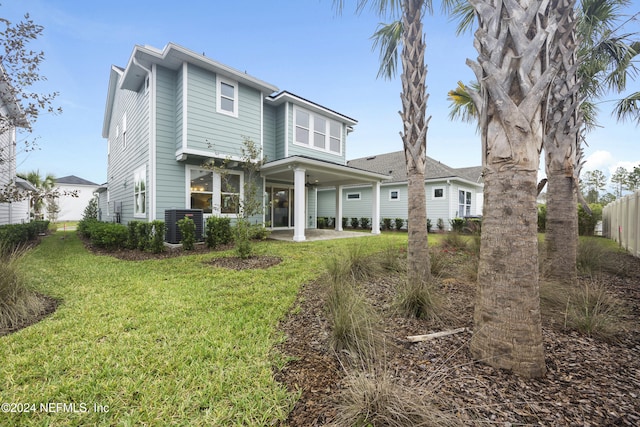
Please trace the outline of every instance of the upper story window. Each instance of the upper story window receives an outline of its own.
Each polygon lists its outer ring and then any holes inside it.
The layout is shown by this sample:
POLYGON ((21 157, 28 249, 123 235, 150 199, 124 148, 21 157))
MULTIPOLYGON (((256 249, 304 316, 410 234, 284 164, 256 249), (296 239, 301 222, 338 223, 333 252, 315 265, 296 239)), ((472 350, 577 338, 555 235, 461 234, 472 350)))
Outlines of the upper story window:
POLYGON ((299 145, 303 145, 317 150, 330 152, 336 154, 341 154, 342 140, 342 127, 340 123, 295 107, 294 111, 295 133, 295 143, 299 145))
POLYGON ((234 117, 238 117, 238 86, 237 82, 231 81, 218 76, 217 81, 217 112, 229 115, 234 117))
POLYGON ((444 198, 444 188, 434 188, 433 191, 433 198, 444 198))
POLYGON ((392 201, 400 200, 400 191, 398 190, 390 190, 389 193, 389 200, 392 201))

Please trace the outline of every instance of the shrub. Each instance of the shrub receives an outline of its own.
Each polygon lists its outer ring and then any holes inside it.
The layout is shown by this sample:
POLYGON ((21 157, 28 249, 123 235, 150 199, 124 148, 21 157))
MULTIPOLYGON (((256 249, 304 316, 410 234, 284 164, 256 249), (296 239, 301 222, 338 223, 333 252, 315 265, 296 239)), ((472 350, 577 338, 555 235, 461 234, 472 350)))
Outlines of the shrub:
POLYGON ((91 233, 94 228, 99 222, 98 220, 90 218, 84 219, 78 222, 77 228, 77 232, 83 237, 89 239, 91 238, 91 233))
POLYGON ((129 249, 138 249, 138 225, 141 221, 129 221, 127 225, 128 233, 127 241, 126 246, 129 249))
POLYGON ((148 250, 150 248, 151 236, 152 227, 150 223, 142 221, 138 221, 136 226, 136 230, 137 244, 139 250, 144 251, 148 250))
POLYGON ((364 229, 368 229, 370 226, 370 219, 366 217, 362 217, 361 219, 360 217, 360 223, 362 228, 364 229))
POLYGON ((181 242, 183 246, 183 249, 189 251, 194 249, 195 241, 195 222, 190 218, 185 216, 185 217, 177 221, 178 226, 182 236, 181 242))
POLYGON ((465 224, 465 220, 462 218, 454 218, 449 221, 453 231, 459 233, 463 232, 465 224))
POLYGON ((350 222, 353 229, 357 229, 359 225, 359 219, 357 218, 351 218, 350 222))
POLYGON ((230 218, 226 217, 217 217, 213 216, 206 219, 206 234, 205 243, 209 248, 214 249, 218 246, 230 243, 233 239, 233 235, 230 218))
POLYGON ((151 252, 156 253, 160 253, 165 251, 165 247, 164 242, 166 227, 164 221, 160 220, 155 220, 151 222, 151 230, 150 248, 151 252))
POLYGON ((597 224, 602 218, 602 205, 598 204, 588 204, 591 211, 591 215, 584 209, 582 205, 578 205, 578 224, 579 234, 583 236, 593 236, 597 224))
POLYGON ((253 249, 251 243, 251 226, 249 222, 245 219, 238 219, 235 226, 234 230, 234 234, 236 246, 235 250, 239 258, 244 259, 249 258, 252 254, 253 249))
POLYGON ((0 329, 12 328, 20 324, 26 319, 31 318, 43 311, 43 305, 41 301, 34 292, 29 289, 19 270, 18 263, 20 259, 24 254, 25 250, 19 247, 9 247, 7 243, 0 242, 0 329))
POLYGON ((101 222, 96 222, 91 228, 91 235, 90 239, 92 244, 98 247, 112 250, 125 247, 127 242, 128 232, 127 227, 121 224, 101 222))
POLYGON ((430 233, 432 228, 432 224, 431 219, 427 218, 427 232, 430 233))
POLYGON ((83 213, 83 217, 82 220, 93 219, 98 220, 98 199, 95 197, 93 197, 85 208, 83 213))
POLYGON ((482 219, 480 218, 467 218, 465 219, 465 223, 464 232, 476 235, 480 235, 481 233, 482 219))
POLYGON ((342 229, 346 229, 347 227, 348 222, 348 218, 344 217, 341 219, 342 223, 342 229))
POLYGON ((445 228, 444 221, 442 218, 438 218, 437 223, 437 227, 440 232, 443 232, 445 228))
POLYGON ((399 231, 403 228, 405 222, 404 219, 400 218, 395 218, 394 223, 395 221, 395 228, 398 232, 399 231))
POLYGON ((254 224, 250 226, 250 239, 255 240, 266 240, 269 236, 271 232, 270 230, 266 228, 263 224, 254 224))
POLYGON ((319 229, 323 229, 326 228, 327 224, 326 223, 326 218, 324 217, 318 217, 317 220, 317 225, 319 229))
POLYGON ((383 229, 386 230, 391 230, 392 226, 392 220, 389 218, 383 218, 383 229))

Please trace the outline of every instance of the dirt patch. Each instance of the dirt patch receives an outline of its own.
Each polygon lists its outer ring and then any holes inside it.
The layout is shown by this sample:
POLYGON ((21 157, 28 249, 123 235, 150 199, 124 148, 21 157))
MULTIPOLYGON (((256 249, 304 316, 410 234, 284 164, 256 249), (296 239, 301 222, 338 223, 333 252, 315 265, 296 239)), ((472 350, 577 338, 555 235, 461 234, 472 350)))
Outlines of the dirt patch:
MULTIPOLYGON (((609 426, 640 426, 640 260, 623 254, 621 261, 625 266, 623 275, 605 274, 603 280, 614 294, 624 302, 626 313, 620 333, 611 341, 604 341, 564 329, 564 325, 544 319, 543 328, 547 373, 544 378, 528 380, 474 361, 468 349, 470 333, 461 333, 426 342, 412 344, 407 341, 407 336, 463 327, 472 328, 474 285, 454 271, 445 274, 441 280, 442 289, 450 301, 452 310, 438 322, 398 317, 392 309, 393 295, 400 279, 397 274, 383 274, 364 284, 367 296, 383 317, 382 326, 388 345, 385 366, 399 384, 410 388, 435 391, 447 404, 441 409, 452 412, 465 425, 517 425, 564 426, 572 425, 609 426)), ((328 342, 329 326, 326 320, 320 282, 304 285, 290 313, 280 324, 280 329, 287 338, 278 348, 292 360, 283 369, 274 373, 276 379, 301 395, 285 424, 291 427, 325 425, 334 421, 341 390, 347 387, 345 379, 346 369, 338 363, 339 357, 330 350, 328 342)))
POLYGON ((217 267, 238 270, 238 271, 248 269, 265 269, 277 265, 282 261, 281 258, 272 256, 251 256, 251 257, 244 259, 237 257, 230 257, 216 258, 207 262, 207 263, 217 267))

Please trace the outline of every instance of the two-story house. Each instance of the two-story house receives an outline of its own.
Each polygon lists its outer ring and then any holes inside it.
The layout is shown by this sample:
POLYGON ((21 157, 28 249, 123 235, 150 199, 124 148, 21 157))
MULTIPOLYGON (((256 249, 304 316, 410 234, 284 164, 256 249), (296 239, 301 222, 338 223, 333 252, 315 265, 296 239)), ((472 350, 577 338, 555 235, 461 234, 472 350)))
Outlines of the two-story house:
POLYGON ((29 128, 29 123, 8 81, 4 68, 0 65, 0 225, 19 223, 30 221, 28 191, 36 189, 30 183, 16 176, 16 128, 29 128))
MULTIPOLYGON (((279 91, 276 86, 170 42, 162 49, 136 45, 125 68, 113 66, 111 70, 102 134, 108 141, 108 184, 98 189, 100 217, 104 221, 119 221, 164 219, 167 209, 201 209, 205 215, 234 216, 240 214, 237 200, 243 198, 245 174, 241 166, 243 141, 248 138, 259 146, 269 162, 261 168, 261 189, 264 194, 264 212, 250 220, 269 224, 274 228, 293 228, 295 241, 305 240, 305 228, 315 228, 318 214, 318 188, 328 186, 336 189, 334 217, 342 216, 342 189, 345 185, 366 184, 378 189, 387 175, 351 167, 346 164, 346 140, 358 121, 286 91, 279 91), (224 179, 214 170, 202 166, 206 163, 220 161, 228 158, 233 166, 224 179)), ((379 233, 380 202, 373 197, 370 211, 374 226, 372 233, 379 233)))

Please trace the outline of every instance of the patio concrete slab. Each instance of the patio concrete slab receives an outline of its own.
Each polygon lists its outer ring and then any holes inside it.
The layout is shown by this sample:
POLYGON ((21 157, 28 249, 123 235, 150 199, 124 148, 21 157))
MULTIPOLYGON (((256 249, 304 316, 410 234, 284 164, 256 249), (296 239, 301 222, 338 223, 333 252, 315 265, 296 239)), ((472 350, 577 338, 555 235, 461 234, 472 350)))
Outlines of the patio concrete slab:
MULTIPOLYGON (((306 229, 305 232, 306 241, 329 240, 333 239, 362 237, 373 235, 369 232, 365 231, 360 232, 352 231, 338 231, 326 229, 306 229)), ((285 241, 293 241, 294 229, 288 229, 286 230, 273 230, 269 237, 271 239, 285 241)))

